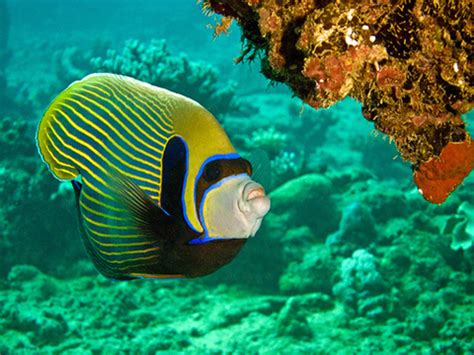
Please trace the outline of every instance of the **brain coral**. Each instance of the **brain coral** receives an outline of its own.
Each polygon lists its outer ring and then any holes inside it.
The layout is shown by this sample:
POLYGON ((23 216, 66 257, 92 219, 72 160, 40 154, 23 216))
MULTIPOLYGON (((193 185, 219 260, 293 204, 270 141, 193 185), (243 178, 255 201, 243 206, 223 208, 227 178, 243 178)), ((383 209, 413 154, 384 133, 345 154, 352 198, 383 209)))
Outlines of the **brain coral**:
POLYGON ((229 23, 229 19, 235 19, 242 29, 245 47, 242 59, 262 58, 262 71, 270 79, 286 83, 296 95, 315 108, 328 107, 348 95, 363 103, 363 116, 394 141, 402 157, 413 164, 415 181, 424 197, 431 202, 440 203, 458 186, 474 167, 474 147, 461 116, 473 107, 474 90, 472 1, 443 0, 364 0, 358 1, 330 0, 206 0, 203 6, 225 17, 223 23, 229 23))

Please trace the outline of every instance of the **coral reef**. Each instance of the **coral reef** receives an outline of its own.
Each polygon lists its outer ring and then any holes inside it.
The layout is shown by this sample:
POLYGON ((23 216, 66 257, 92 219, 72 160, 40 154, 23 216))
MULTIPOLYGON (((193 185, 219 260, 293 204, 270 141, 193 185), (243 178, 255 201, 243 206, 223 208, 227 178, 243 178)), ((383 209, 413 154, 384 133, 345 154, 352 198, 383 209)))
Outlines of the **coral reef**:
POLYGON ((288 84, 295 94, 315 108, 327 107, 349 95, 363 103, 363 114, 377 129, 386 134, 394 141, 402 157, 412 163, 415 170, 414 179, 422 195, 430 202, 441 204, 474 168, 474 147, 460 115, 473 108, 473 71, 471 34, 472 12, 471 3, 462 1, 403 0, 396 3, 385 1, 373 2, 313 1, 237 0, 204 0, 204 7, 226 17, 236 19, 242 29, 245 49, 243 59, 251 59, 262 56, 262 71, 270 79, 288 84))

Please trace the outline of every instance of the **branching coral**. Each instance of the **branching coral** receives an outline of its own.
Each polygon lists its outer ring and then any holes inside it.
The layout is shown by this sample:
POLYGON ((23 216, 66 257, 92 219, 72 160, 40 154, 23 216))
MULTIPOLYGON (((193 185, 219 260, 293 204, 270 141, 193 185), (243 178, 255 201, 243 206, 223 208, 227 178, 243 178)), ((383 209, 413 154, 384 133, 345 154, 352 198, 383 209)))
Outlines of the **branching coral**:
POLYGON ((340 298, 346 307, 346 311, 350 312, 354 311, 359 315, 364 315, 370 318, 381 319, 386 319, 390 313, 390 299, 386 294, 386 285, 381 275, 377 269, 374 256, 362 248, 355 251, 351 257, 344 260, 341 265, 341 281, 333 287, 334 294, 340 298))
POLYGON ((275 127, 271 127, 267 129, 259 129, 253 132, 251 136, 246 143, 248 147, 252 148, 260 148, 264 150, 269 154, 270 158, 274 158, 279 152, 287 146, 288 142, 288 135, 282 132, 275 129, 275 127))
POLYGON ((363 114, 377 129, 386 134, 394 141, 402 157, 413 164, 415 181, 424 197, 431 202, 440 203, 458 186, 474 167, 474 146, 460 115, 473 108, 473 86, 472 3, 467 1, 434 0, 366 1, 319 0, 284 1, 270 0, 208 0, 204 4, 223 16, 236 19, 242 29, 245 40, 244 56, 251 59, 259 53, 262 57, 262 71, 269 79, 287 83, 296 95, 315 108, 327 107, 349 95, 363 103, 363 114))

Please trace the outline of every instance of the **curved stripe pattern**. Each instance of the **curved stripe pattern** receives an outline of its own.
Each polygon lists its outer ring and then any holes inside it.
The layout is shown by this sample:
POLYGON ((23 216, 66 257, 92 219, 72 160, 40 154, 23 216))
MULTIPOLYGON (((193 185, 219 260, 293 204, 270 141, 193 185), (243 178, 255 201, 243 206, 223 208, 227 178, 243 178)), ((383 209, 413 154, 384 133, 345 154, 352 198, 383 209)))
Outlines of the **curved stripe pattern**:
POLYGON ((94 75, 73 84, 54 101, 41 121, 38 133, 38 145, 43 158, 55 176, 62 179, 72 179, 81 174, 83 185, 79 206, 87 241, 92 246, 100 264, 110 270, 133 271, 137 266, 156 263, 160 247, 156 242, 142 235, 125 207, 114 196, 110 183, 110 174, 119 173, 137 185, 154 201, 159 204, 162 179, 162 157, 167 143, 175 133, 170 113, 173 111, 168 102, 154 92, 152 88, 130 79, 112 75, 94 75))

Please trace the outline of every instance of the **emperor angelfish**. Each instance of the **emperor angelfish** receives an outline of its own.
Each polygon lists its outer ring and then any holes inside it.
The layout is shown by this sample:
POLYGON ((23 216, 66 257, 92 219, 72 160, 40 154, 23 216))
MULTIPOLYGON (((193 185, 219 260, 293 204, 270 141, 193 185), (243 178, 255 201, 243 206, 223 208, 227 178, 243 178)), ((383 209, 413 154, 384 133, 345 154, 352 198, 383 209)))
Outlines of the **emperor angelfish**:
POLYGON ((208 274, 228 263, 236 256, 249 237, 254 236, 271 204, 262 186, 251 179, 252 169, 250 163, 237 154, 225 132, 211 113, 196 102, 183 96, 128 77, 109 74, 94 74, 72 84, 51 103, 39 124, 37 138, 39 153, 53 175, 60 180, 72 180, 76 195, 82 238, 87 251, 98 271, 107 277, 115 279, 196 277, 208 274))

